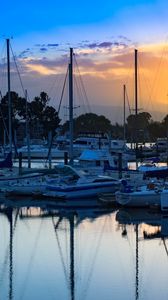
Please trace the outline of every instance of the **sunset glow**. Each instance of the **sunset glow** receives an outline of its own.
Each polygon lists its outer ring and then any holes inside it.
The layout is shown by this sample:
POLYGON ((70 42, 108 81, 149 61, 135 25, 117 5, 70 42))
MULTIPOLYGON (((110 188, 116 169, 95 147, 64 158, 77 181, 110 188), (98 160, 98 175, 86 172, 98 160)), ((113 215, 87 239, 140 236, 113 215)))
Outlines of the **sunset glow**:
MULTIPOLYGON (((33 11, 26 7, 29 18, 19 28, 13 21, 13 14, 10 19, 12 27, 8 24, 3 35, 14 36, 11 44, 17 58, 17 63, 21 67, 25 88, 28 87, 31 97, 37 96, 43 88, 49 94, 52 82, 56 82, 65 76, 69 60, 69 48, 73 47, 75 55, 74 68, 74 73, 78 76, 79 69, 90 102, 90 106, 101 105, 105 107, 112 106, 122 107, 123 99, 123 85, 126 84, 131 107, 134 105, 134 49, 138 48, 138 93, 139 107, 145 110, 159 113, 162 118, 168 110, 168 45, 166 28, 168 28, 168 21, 165 13, 168 8, 167 0, 155 1, 151 0, 145 1, 138 1, 129 0, 125 1, 119 0, 115 4, 107 0, 103 9, 97 7, 97 2, 92 1, 92 5, 88 0, 83 5, 73 1, 73 8, 67 1, 65 6, 59 4, 56 10, 54 1, 50 0, 47 6, 38 2, 33 4, 35 10, 33 11)), ((18 2, 13 9, 15 9, 16 17, 22 12, 18 2)), ((4 48, 5 39, 1 37, 1 49, 4 48)), ((53 93, 48 96, 55 101, 53 93)), ((0 23, 4 22, 4 14, 0 21, 0 23)), ((19 86, 16 85, 15 89, 19 91, 19 86)), ((3 3, 4 11, 7 5, 3 3)), ((60 88, 63 84, 64 83, 60 83, 60 88)))

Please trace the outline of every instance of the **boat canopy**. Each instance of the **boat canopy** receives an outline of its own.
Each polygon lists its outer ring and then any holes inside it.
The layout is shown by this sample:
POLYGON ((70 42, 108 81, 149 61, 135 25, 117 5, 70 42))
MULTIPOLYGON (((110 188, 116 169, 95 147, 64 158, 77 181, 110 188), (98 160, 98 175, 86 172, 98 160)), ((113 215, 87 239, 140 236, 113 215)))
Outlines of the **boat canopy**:
POLYGON ((80 161, 84 160, 82 161, 98 161, 107 160, 107 159, 109 156, 106 150, 84 150, 80 156, 79 159, 80 161))

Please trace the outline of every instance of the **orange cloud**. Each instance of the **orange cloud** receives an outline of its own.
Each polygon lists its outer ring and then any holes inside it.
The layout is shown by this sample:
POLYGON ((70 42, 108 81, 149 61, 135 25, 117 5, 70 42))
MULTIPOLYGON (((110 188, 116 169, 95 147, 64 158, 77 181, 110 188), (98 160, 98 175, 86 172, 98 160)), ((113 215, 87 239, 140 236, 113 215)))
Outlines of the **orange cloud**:
MULTIPOLYGON (((134 48, 132 45, 128 46, 124 45, 113 45, 110 47, 106 47, 111 44, 109 43, 90 44, 90 47, 83 47, 75 50, 76 58, 79 67, 80 73, 83 77, 83 79, 87 93, 93 104, 100 104, 103 102, 104 105, 122 105, 123 99, 123 85, 126 84, 129 100, 132 107, 134 106, 134 48)), ((166 114, 168 107, 168 45, 160 44, 150 44, 146 45, 142 45, 138 47, 138 104, 143 110, 150 111, 151 109, 161 111, 166 114)), ((65 74, 65 61, 62 56, 60 59, 53 60, 33 59, 28 59, 23 62, 29 72, 35 72, 42 76, 65 74)), ((75 60, 74 58, 74 72, 77 76, 79 75, 75 60)), ((66 64, 68 61, 66 57, 66 64)))

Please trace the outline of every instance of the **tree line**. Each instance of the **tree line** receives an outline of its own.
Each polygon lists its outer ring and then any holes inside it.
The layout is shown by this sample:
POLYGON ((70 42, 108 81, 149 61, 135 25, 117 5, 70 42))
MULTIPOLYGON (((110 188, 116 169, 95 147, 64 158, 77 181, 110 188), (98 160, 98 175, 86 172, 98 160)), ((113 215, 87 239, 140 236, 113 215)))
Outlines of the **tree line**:
MULTIPOLYGON (((125 127, 122 125, 117 123, 113 124, 104 116, 93 113, 86 113, 74 118, 74 138, 80 133, 95 133, 108 134, 110 137, 123 139, 125 132, 125 137, 128 142, 133 142, 136 138, 140 142, 150 141, 150 142, 154 141, 159 137, 166 137, 168 134, 168 114, 159 122, 153 120, 149 112, 141 112, 136 116, 132 114, 127 117, 125 127)), ((61 125, 61 120, 55 108, 49 104, 50 100, 46 92, 42 92, 31 101, 27 101, 25 97, 20 97, 16 92, 12 91, 11 94, 12 110, 12 128, 13 134, 19 127, 21 122, 25 122, 27 120, 30 130, 30 135, 31 137, 31 132, 39 123, 42 127, 42 138, 47 138, 49 132, 51 132, 53 137, 55 136, 58 128, 61 133, 64 134, 69 131, 69 121, 68 121, 61 125)), ((1 129, 5 128, 8 130, 9 117, 8 114, 8 93, 1 99, 0 108, 0 123, 1 129)), ((3 129, 0 132, 0 141, 3 142, 3 129)))

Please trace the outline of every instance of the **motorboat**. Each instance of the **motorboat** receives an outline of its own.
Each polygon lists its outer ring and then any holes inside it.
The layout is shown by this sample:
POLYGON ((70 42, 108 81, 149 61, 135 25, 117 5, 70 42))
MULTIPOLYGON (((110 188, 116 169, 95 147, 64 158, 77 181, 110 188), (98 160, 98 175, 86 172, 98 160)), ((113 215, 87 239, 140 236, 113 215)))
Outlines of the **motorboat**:
POLYGON ((166 152, 168 149, 168 140, 165 136, 165 138, 157 138, 157 140, 153 147, 156 151, 161 152, 166 152))
MULTIPOLYGON (((83 170, 87 173, 92 174, 103 174, 108 170, 118 171, 120 166, 119 165, 119 158, 117 154, 117 156, 111 155, 109 151, 106 149, 88 149, 83 151, 79 157, 77 167, 81 168, 83 170)), ((127 161, 123 158, 121 162, 121 168, 125 170, 126 168, 127 170, 127 161)))
POLYGON ((113 179, 112 177, 108 176, 87 176, 82 172, 78 170, 78 171, 73 168, 70 166, 66 166, 66 169, 72 170, 74 174, 71 176, 63 177, 61 178, 59 183, 53 179, 48 181, 46 185, 46 190, 45 195, 53 196, 55 198, 73 199, 77 199, 91 197, 97 197, 98 194, 107 192, 114 193, 120 188, 121 184, 120 180, 113 179))
MULTIPOLYGON (((53 197, 57 198, 74 199, 76 198, 81 199, 79 198, 96 197, 100 193, 110 192, 113 193, 119 189, 120 185, 119 181, 114 179, 100 178, 99 179, 95 179, 91 182, 82 183, 78 183, 71 185, 47 185, 47 190, 52 192, 53 197)), ((47 194, 51 196, 51 193, 47 194)))
POLYGON ((89 176, 78 170, 68 165, 60 165, 56 166, 54 172, 50 174, 37 173, 8 178, 8 181, 4 176, 4 183, 1 188, 1 191, 5 193, 6 196, 28 196, 39 197, 62 198, 68 199, 77 198, 93 197, 102 192, 110 192, 114 193, 120 188, 121 182, 108 176, 89 176))
POLYGON ((76 165, 74 166, 78 169, 81 169, 85 174, 94 175, 102 175, 111 176, 112 178, 119 179, 124 179, 131 183, 132 185, 136 185, 138 182, 138 185, 144 183, 144 174, 138 170, 132 170, 128 169, 128 163, 126 158, 125 160, 125 156, 121 157, 118 153, 118 155, 111 155, 109 151, 104 149, 96 149, 98 150, 91 149, 93 150, 87 149, 89 150, 84 150, 80 156, 76 165))
MULTIPOLYGON (((30 155, 32 159, 35 158, 48 158, 49 154, 49 148, 47 146, 43 145, 37 145, 33 144, 35 145, 30 145, 30 155)), ((54 158, 63 159, 65 154, 65 151, 61 150, 56 147, 52 147, 50 151, 51 151, 51 157, 54 158)), ((18 153, 22 153, 22 157, 25 158, 29 157, 28 156, 28 146, 24 146, 18 149, 18 153)))
POLYGON ((167 184, 163 185, 159 183, 155 183, 151 182, 146 185, 142 186, 139 187, 135 189, 131 187, 126 185, 124 188, 124 191, 117 191, 115 194, 116 202, 121 205, 125 206, 140 207, 158 206, 159 208, 161 205, 161 196, 162 194, 167 195, 167 200, 168 198, 168 188, 167 184))
POLYGON ((150 177, 151 178, 167 178, 168 176, 168 167, 164 165, 165 166, 159 166, 156 164, 152 162, 147 162, 149 163, 144 163, 139 166, 138 169, 141 173, 142 171, 144 175, 144 178, 150 177))

